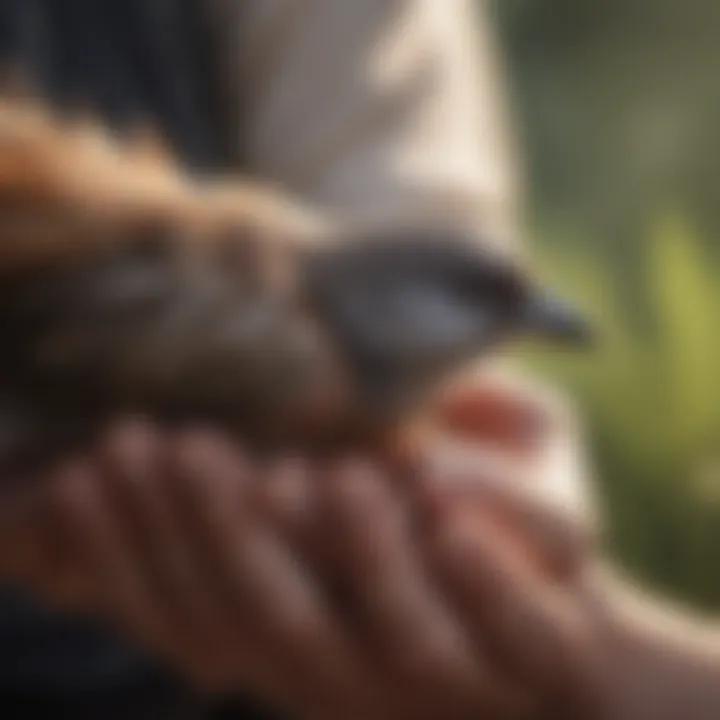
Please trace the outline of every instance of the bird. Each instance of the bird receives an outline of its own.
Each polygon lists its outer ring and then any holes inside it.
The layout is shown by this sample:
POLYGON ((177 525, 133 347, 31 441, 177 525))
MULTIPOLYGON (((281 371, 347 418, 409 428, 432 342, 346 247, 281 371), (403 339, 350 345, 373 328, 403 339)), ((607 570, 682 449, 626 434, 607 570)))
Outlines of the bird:
POLYGON ((20 477, 91 440, 111 418, 123 413, 139 414, 167 424, 205 422, 233 433, 256 452, 301 451, 320 456, 355 449, 388 447, 420 418, 430 418, 438 389, 465 368, 517 338, 530 337, 573 346, 588 342, 590 325, 572 306, 555 298, 518 259, 452 226, 414 221, 349 227, 307 207, 289 193, 244 177, 200 177, 189 174, 149 127, 118 137, 85 112, 58 114, 31 97, 7 96, 0 103, 0 478, 20 477))

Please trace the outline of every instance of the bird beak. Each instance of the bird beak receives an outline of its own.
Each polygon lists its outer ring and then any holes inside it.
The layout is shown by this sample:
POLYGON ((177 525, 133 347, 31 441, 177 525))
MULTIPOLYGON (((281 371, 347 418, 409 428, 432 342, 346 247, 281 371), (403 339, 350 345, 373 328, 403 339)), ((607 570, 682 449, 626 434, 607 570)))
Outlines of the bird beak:
POLYGON ((546 293, 540 291, 533 294, 529 299, 521 323, 526 333, 533 336, 570 346, 584 347, 590 344, 594 336, 589 323, 579 312, 563 300, 546 293))

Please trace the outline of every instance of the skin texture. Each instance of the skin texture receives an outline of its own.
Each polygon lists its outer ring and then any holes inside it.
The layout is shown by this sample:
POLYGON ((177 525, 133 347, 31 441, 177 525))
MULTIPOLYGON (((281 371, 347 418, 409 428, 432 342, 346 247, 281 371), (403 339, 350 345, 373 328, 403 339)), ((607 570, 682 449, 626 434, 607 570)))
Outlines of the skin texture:
POLYGON ((557 488, 557 474, 566 472, 568 457, 559 463, 553 440, 570 438, 567 413, 545 396, 496 380, 455 396, 443 407, 449 428, 474 443, 472 454, 457 462, 457 448, 436 448, 417 474, 398 483, 380 466, 356 459, 320 469, 307 459, 291 458, 269 466, 257 463, 224 438, 201 429, 176 438, 145 425, 123 423, 105 444, 45 478, 45 484, 24 485, 0 507, 0 574, 52 604, 74 612, 94 614, 168 662, 196 686, 212 694, 248 691, 299 718, 497 718, 639 720, 644 718, 710 720, 720 711, 720 661, 717 625, 630 589, 629 583, 598 565, 592 523, 577 496, 557 488))
MULTIPOLYGON (((402 718, 534 718, 547 708, 583 706, 590 676, 589 627, 582 620, 580 596, 560 589, 578 587, 577 575, 591 541, 585 522, 558 503, 502 490, 507 486, 523 487, 544 454, 549 409, 537 399, 497 389, 484 397, 515 419, 487 436, 480 421, 473 470, 443 466, 442 455, 424 460, 422 472, 391 481, 383 466, 353 457, 321 468, 306 459, 291 458, 266 467, 221 438, 203 431, 172 437, 146 425, 124 425, 95 451, 62 468, 43 486, 24 486, 12 511, 0 523, 3 538, 26 532, 24 545, 35 548, 14 571, 18 582, 70 609, 96 613, 172 664, 196 685, 212 692, 249 691, 300 718, 402 718)), ((479 388, 471 405, 451 401, 446 412, 459 432, 473 432, 473 415, 484 416, 483 391, 479 388)))

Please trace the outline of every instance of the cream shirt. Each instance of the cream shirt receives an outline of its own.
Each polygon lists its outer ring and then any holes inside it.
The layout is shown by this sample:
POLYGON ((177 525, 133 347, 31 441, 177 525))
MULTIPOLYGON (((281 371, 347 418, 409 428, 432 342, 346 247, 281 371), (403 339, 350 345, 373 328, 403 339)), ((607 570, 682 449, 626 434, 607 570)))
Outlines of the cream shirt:
POLYGON ((244 152, 245 169, 300 196, 305 201, 348 222, 430 217, 457 222, 488 240, 514 244, 517 237, 519 186, 516 160, 496 44, 485 5, 470 0, 215 0, 218 20, 226 41, 233 107, 237 107, 237 148, 244 152))

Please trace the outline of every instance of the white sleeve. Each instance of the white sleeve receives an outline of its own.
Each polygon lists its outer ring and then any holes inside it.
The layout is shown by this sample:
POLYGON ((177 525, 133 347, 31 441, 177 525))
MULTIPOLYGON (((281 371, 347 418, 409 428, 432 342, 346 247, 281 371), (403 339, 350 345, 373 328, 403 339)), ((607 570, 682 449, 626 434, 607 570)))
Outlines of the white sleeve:
POLYGON ((249 171, 301 196, 304 200, 352 222, 425 217, 449 219, 503 242, 514 242, 517 234, 519 183, 496 46, 485 9, 471 0, 237 0, 239 36, 234 44, 233 66, 240 69, 239 113, 245 120, 240 126, 249 171))

